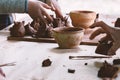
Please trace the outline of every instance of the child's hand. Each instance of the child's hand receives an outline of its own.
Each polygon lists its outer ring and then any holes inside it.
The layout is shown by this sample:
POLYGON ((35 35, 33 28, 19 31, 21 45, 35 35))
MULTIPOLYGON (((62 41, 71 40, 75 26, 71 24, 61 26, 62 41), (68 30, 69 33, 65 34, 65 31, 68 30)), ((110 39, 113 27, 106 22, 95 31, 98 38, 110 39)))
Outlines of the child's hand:
POLYGON ((102 21, 98 22, 97 22, 92 25, 91 28, 98 27, 102 27, 100 28, 94 32, 92 34, 90 37, 90 39, 92 39, 96 37, 98 35, 102 33, 107 33, 107 37, 106 35, 105 37, 101 39, 101 41, 106 40, 112 40, 113 42, 113 46, 109 49, 108 54, 109 55, 114 55, 115 52, 119 49, 120 45, 120 28, 114 27, 112 27, 106 24, 102 21))
POLYGON ((29 0, 28 5, 28 13, 31 17, 31 18, 35 19, 39 18, 39 19, 44 21, 45 20, 44 17, 45 15, 51 22, 53 20, 51 16, 47 13, 45 9, 51 9, 51 7, 44 3, 40 1, 35 1, 29 0))

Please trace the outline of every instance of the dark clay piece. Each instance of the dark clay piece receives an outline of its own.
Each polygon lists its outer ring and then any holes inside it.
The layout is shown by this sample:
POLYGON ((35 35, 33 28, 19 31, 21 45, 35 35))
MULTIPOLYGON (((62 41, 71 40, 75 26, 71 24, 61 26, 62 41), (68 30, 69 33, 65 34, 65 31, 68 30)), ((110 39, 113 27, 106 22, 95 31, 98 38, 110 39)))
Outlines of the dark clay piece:
POLYGON ((51 59, 45 59, 42 63, 42 67, 46 67, 51 66, 52 61, 49 60, 51 59))
POLYGON ((120 59, 114 59, 113 62, 114 65, 120 65, 120 59))
POLYGON ((115 27, 120 27, 120 18, 117 18, 116 22, 115 23, 115 27))
POLYGON ((75 73, 75 70, 73 69, 68 69, 68 73, 75 73))
POLYGON ((119 68, 118 67, 114 67, 114 66, 110 64, 105 61, 103 65, 98 72, 98 77, 103 78, 116 78, 117 76, 117 72, 118 74, 119 68))
MULTIPOLYGON (((114 42, 100 42, 97 46, 96 51, 95 49, 95 53, 99 54, 106 55, 108 54, 108 50, 112 47, 113 43, 114 42)), ((114 52, 114 54, 115 54, 115 53, 114 52)))
POLYGON ((30 23, 28 23, 25 27, 25 31, 26 35, 30 35, 31 36, 35 35, 37 31, 32 27, 31 28, 30 23))

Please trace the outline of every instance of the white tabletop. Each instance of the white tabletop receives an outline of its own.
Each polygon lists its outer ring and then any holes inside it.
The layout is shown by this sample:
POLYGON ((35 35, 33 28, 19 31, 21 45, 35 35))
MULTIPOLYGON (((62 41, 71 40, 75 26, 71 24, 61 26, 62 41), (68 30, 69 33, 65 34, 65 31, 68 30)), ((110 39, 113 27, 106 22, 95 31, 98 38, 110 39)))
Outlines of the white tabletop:
MULTIPOLYGON (((16 62, 16 65, 14 66, 7 66, 2 68, 6 75, 6 80, 99 80, 101 79, 97 77, 97 75, 99 68, 98 69, 95 65, 95 62, 104 62, 104 60, 106 60, 110 63, 112 63, 112 61, 114 58, 118 58, 120 55, 120 50, 117 51, 117 55, 113 56, 113 58, 107 59, 97 59, 79 60, 71 60, 70 61, 69 56, 73 55, 76 56, 94 56, 99 54, 95 54, 95 52, 96 46, 80 45, 78 49, 58 49, 58 47, 57 43, 47 43, 33 42, 15 41, 8 41, 7 38, 8 34, 9 36, 9 31, 8 31, 4 30, 0 32, 0 63, 2 64, 7 63, 16 62), (49 58, 52 62, 52 65, 48 67, 42 67, 42 61, 49 58), (75 73, 74 74, 70 73, 68 73, 68 69, 75 69, 75 73), (85 65, 86 62, 89 65, 85 65)), ((117 76, 119 77, 115 80, 119 80, 120 78, 120 76, 117 76)))
MULTIPOLYGON (((7 40, 7 36, 9 36, 9 31, 7 30, 9 29, 0 31, 0 64, 15 62, 16 62, 16 65, 14 66, 10 66, 2 67, 3 70, 6 75, 6 80, 101 80, 101 79, 97 77, 97 75, 99 68, 95 66, 95 62, 104 62, 104 60, 106 60, 110 63, 112 63, 112 60, 115 58, 119 58, 120 54, 120 50, 117 51, 115 56, 112 57, 114 58, 106 59, 98 59, 78 60, 70 60, 69 57, 71 55, 80 56, 81 55, 88 56, 86 55, 90 56, 99 55, 95 53, 96 46, 82 45, 80 45, 78 49, 58 49, 58 47, 57 43, 47 43, 35 42, 15 41, 9 41, 7 40), (52 62, 51 66, 47 67, 41 67, 42 63, 43 60, 47 59, 48 57, 52 62), (75 69, 75 73, 74 74, 70 73, 68 73, 68 69, 75 69), (88 65, 85 65, 85 63, 88 63, 88 65)), ((69 12, 71 10, 77 9, 81 9, 94 10, 98 12, 109 13, 117 13, 118 8, 119 4, 118 5, 119 0, 115 0, 116 2, 117 3, 113 2, 114 0, 109 1, 109 0, 100 0, 83 0, 76 0, 76 2, 75 4, 75 0, 60 0, 60 6, 62 7, 63 11, 69 12), (103 6, 99 6, 98 4, 102 5, 103 4, 103 6), (70 3, 68 5, 68 2, 72 2, 70 3), (106 4, 107 6, 107 7, 105 6, 106 4)), ((116 79, 116 80, 120 80, 120 73, 119 75, 116 79)), ((109 17, 106 22, 111 23, 109 17)), ((19 21, 19 19, 16 19, 16 21, 19 21)), ((115 17, 114 21, 116 19, 115 17)))

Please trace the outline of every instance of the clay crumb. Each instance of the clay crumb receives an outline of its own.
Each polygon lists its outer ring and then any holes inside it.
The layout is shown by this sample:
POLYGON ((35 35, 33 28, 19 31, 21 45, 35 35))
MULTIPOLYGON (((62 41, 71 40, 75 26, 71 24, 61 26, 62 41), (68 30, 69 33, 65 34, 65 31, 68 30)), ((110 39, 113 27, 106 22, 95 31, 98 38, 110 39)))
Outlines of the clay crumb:
POLYGON ((86 65, 88 65, 88 63, 83 64, 86 65))
POLYGON ((75 70, 73 69, 68 69, 68 73, 75 73, 75 70))
POLYGON ((120 65, 120 59, 114 59, 113 62, 114 65, 120 65))
POLYGON ((46 67, 51 66, 52 61, 49 59, 45 59, 44 61, 43 59, 42 66, 42 67, 46 67))

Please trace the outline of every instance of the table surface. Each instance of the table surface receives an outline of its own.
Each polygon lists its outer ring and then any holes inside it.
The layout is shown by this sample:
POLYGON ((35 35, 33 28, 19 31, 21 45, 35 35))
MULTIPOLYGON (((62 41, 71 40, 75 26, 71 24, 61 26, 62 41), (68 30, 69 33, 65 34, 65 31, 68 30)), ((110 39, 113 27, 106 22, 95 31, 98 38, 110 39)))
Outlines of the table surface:
MULTIPOLYGON (((117 55, 113 56, 112 58, 102 59, 96 59, 78 60, 71 60, 70 61, 69 56, 73 55, 76 56, 99 56, 99 54, 95 54, 95 52, 96 46, 82 45, 78 46, 80 47, 76 49, 58 49, 58 44, 56 43, 48 43, 34 42, 16 41, 9 41, 7 40, 7 36, 9 36, 9 27, 5 29, 0 31, 0 64, 15 62, 16 62, 16 65, 14 66, 10 66, 2 67, 2 68, 6 75, 6 80, 101 80, 101 79, 97 77, 97 75, 99 68, 95 66, 95 63, 98 62, 103 62, 106 60, 110 63, 112 63, 113 59, 118 58, 119 58, 120 54, 120 50, 117 51, 117 55), (52 62, 52 65, 48 67, 42 67, 42 61, 49 58, 52 62), (70 73, 68 73, 68 69, 74 69, 75 71, 75 73, 74 74, 70 73), (89 65, 85 65, 86 62, 89 65)), ((116 80, 120 80, 120 76, 118 76, 116 80)), ((27 18, 28 20, 28 17, 27 18)))
MULTIPOLYGON (((9 41, 7 40, 7 36, 9 36, 9 32, 8 29, 3 29, 5 30, 0 31, 0 64, 15 62, 16 62, 16 65, 14 66, 10 66, 2 67, 3 70, 6 75, 6 80, 101 80, 101 79, 97 77, 97 75, 99 68, 95 66, 95 63, 98 62, 103 62, 106 60, 110 63, 112 64, 113 59, 118 58, 119 58, 120 54, 120 48, 116 53, 116 55, 111 58, 103 59, 96 59, 78 60, 71 60, 70 61, 69 56, 73 55, 76 56, 100 56, 99 54, 95 54, 95 52, 96 46, 82 45, 80 45, 78 49, 58 49, 58 47, 57 43, 49 43, 35 42, 17 41, 9 41), (52 62, 51 66, 47 67, 42 67, 42 61, 49 58, 52 62), (74 74, 70 73, 68 73, 68 69, 75 69, 75 73, 74 74), (85 65, 86 62, 89 65, 85 65)), ((104 21, 112 26, 113 26, 112 21, 115 21, 118 16, 109 16, 109 15, 99 19, 104 21)), ((72 9, 76 9, 78 5, 82 5, 83 9, 86 9, 85 3, 86 5, 90 6, 89 3, 86 4, 87 1, 88 0, 85 0, 85 2, 81 3, 72 4, 74 5, 74 8, 69 8, 72 9)), ((105 6, 103 4, 102 8, 98 7, 100 6, 94 7, 96 3, 94 1, 91 9, 99 8, 95 10, 100 10, 104 9, 105 6)), ((112 13, 112 9, 109 3, 107 9, 107 10, 103 10, 103 12, 108 10, 109 8, 110 7, 112 13)), ((116 80, 120 80, 120 74, 118 74, 118 76, 116 79, 116 80)), ((62 4, 60 5, 65 5, 68 3, 66 2, 62 4)), ((113 9, 113 12, 116 12, 117 9, 113 9)), ((72 7, 69 3, 68 6, 68 7, 72 7)), ((27 18, 23 18, 25 19, 29 20, 28 17, 27 18)), ((72 2, 75 0, 69 0, 72 2)), ((88 7, 89 10, 91 8, 89 7, 88 7)), ((100 2, 101 0, 98 0, 100 2)), ((63 8, 66 9, 66 8, 67 7, 63 8)))

